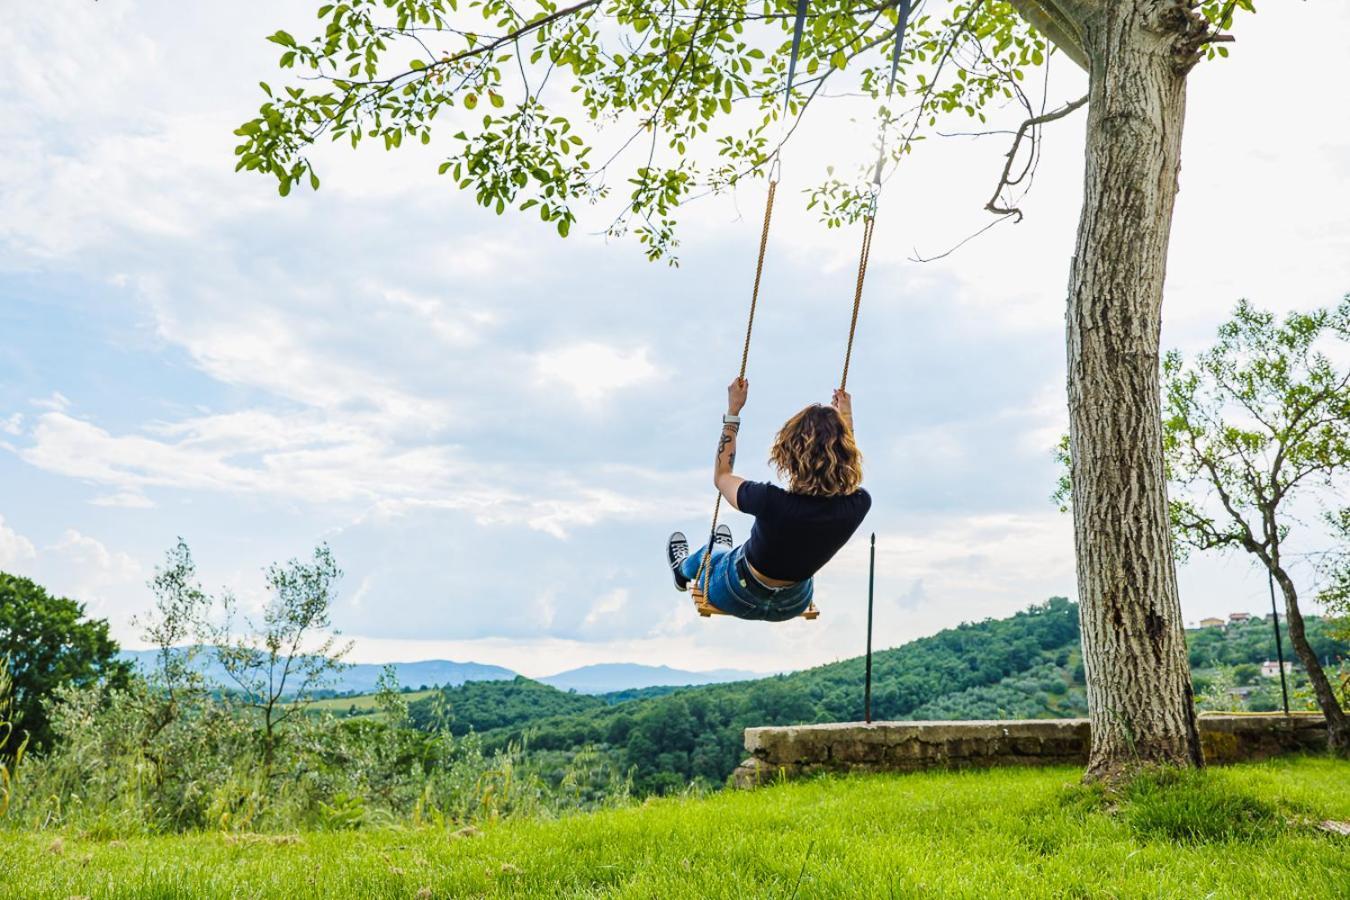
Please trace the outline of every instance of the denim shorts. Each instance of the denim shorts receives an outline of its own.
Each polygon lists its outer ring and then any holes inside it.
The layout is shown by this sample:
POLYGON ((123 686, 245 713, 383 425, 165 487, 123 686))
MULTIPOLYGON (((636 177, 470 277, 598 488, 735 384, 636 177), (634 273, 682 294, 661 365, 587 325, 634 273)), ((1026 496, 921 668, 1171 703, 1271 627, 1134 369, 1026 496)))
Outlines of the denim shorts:
POLYGON ((813 595, 813 583, 811 578, 787 587, 775 588, 764 585, 752 574, 745 559, 743 545, 729 552, 714 555, 713 569, 709 576, 708 602, 724 612, 746 620, 784 621, 801 615, 810 605, 813 595))

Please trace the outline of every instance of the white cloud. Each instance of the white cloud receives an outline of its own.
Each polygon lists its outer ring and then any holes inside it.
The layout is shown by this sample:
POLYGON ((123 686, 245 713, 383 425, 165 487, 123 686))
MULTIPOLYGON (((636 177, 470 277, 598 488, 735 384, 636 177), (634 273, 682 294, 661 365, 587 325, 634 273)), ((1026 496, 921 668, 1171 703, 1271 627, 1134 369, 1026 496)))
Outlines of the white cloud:
POLYGON ((570 391, 575 398, 591 408, 597 407, 618 391, 653 380, 663 373, 649 359, 650 351, 644 346, 626 350, 598 342, 586 341, 541 352, 535 356, 534 365, 537 387, 550 391, 560 386, 570 391))
POLYGON ((601 624, 621 611, 628 605, 630 597, 629 591, 623 588, 616 588, 599 597, 589 610, 583 622, 583 628, 589 629, 601 624))
POLYGON ((426 327, 443 342, 452 347, 468 347, 480 342, 484 330, 499 321, 499 316, 489 309, 453 308, 445 300, 417 294, 404 290, 389 288, 378 292, 387 305, 394 309, 408 312, 413 316, 419 327, 426 327))
POLYGON ((589 484, 573 475, 559 478, 555 471, 470 463, 448 446, 399 447, 355 422, 329 420, 317 414, 279 415, 254 410, 149 426, 144 433, 116 435, 90 422, 57 412, 42 414, 32 430, 32 444, 19 451, 22 460, 41 469, 116 489, 91 501, 97 505, 148 508, 154 505, 142 492, 151 487, 360 506, 364 517, 387 518, 411 509, 464 510, 482 524, 520 524, 562 539, 574 529, 610 520, 641 520, 688 513, 697 507, 687 489, 696 481, 688 474, 610 466, 594 470, 590 477, 600 484, 624 484, 624 491, 589 484))
MULTIPOLYGON (((33 398, 30 402, 36 408, 63 412, 71 407, 71 400, 59 392, 53 392, 50 396, 43 398, 33 398)), ((15 422, 16 426, 22 422, 21 418, 11 417, 15 422)))
POLYGON ((34 566, 38 579, 52 591, 86 604, 88 616, 109 619, 116 636, 133 632, 132 619, 146 610, 148 601, 145 585, 145 572, 138 561, 128 553, 112 550, 99 540, 74 529, 67 529, 57 543, 43 548, 34 566))
POLYGON ((131 509, 149 509, 155 507, 155 503, 142 494, 134 492, 120 492, 118 493, 98 496, 89 502, 93 505, 98 506, 131 509))
POLYGON ((15 413, 5 418, 0 420, 0 432, 12 435, 17 436, 22 434, 24 417, 21 413, 15 413))
POLYGON ((0 516, 0 568, 14 568, 26 563, 36 557, 36 551, 33 544, 29 540, 6 525, 3 516, 0 516))
POLYGON ((66 529, 56 542, 38 548, 29 540, 8 527, 0 516, 0 568, 31 578, 57 596, 64 596, 85 604, 87 615, 98 618, 109 618, 116 636, 126 635, 130 630, 132 617, 143 611, 145 603, 143 568, 130 554, 110 549, 100 541, 75 529, 66 529))

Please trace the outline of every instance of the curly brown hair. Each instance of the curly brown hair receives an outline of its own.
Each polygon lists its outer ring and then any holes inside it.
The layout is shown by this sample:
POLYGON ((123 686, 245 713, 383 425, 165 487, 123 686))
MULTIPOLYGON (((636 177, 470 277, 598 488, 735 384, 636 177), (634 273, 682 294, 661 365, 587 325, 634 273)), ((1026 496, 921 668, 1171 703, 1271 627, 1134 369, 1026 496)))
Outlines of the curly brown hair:
POLYGON ((776 435, 770 454, 770 461, 789 482, 789 490, 794 493, 817 496, 835 496, 852 494, 862 482, 862 456, 856 444, 851 430, 839 412, 831 406, 812 403, 787 421, 776 435))

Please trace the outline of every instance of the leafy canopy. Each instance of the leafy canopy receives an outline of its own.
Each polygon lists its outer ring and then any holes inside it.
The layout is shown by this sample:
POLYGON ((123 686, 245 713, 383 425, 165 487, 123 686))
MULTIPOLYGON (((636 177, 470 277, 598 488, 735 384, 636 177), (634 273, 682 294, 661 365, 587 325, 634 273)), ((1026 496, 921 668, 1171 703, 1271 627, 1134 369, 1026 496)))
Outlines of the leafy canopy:
MULTIPOLYGON (((584 0, 565 7, 546 0, 355 0, 318 7, 319 34, 305 41, 280 30, 268 38, 282 48, 280 67, 296 71, 294 83, 278 90, 262 83, 267 98, 256 117, 239 127, 238 168, 272 175, 284 196, 301 181, 320 185, 307 149, 322 138, 352 142, 376 138, 390 151, 407 142, 430 143, 437 117, 454 138, 440 171, 500 215, 509 207, 535 211, 565 236, 576 219, 575 204, 600 202, 619 185, 626 201, 608 230, 616 235, 632 228, 654 259, 674 247, 674 209, 694 195, 726 189, 747 176, 763 172, 787 131, 826 86, 881 100, 889 74, 896 0, 859 4, 828 0, 812 3, 802 42, 797 82, 784 110, 784 91, 795 5, 785 0, 678 0, 660 5, 638 0, 584 0)), ((986 107, 1013 99, 1028 68, 1045 62, 1048 47, 1004 3, 979 0, 917 11, 911 24, 893 104, 882 103, 882 119, 892 125, 891 160, 909 151, 920 124, 954 112, 984 120, 986 107)), ((832 225, 858 217, 865 192, 836 179, 817 190, 812 199, 832 225)), ((877 150, 860 146, 853 155, 861 171, 877 150)))
POLYGON ((1320 490, 1327 496, 1341 496, 1350 474, 1350 366, 1337 363, 1331 346, 1350 347, 1350 300, 1348 296, 1337 309, 1291 314, 1282 321, 1243 300, 1220 330, 1217 343, 1188 366, 1178 352, 1169 353, 1163 362, 1165 447, 1172 483, 1184 489, 1172 502, 1173 519, 1179 539, 1195 548, 1236 547, 1277 562, 1288 518, 1279 514, 1299 492, 1320 490))
MULTIPOLYGON (((352 0, 317 6, 318 33, 306 39, 280 29, 267 38, 281 48, 279 63, 289 82, 278 89, 259 83, 266 96, 257 116, 238 127, 237 168, 275 176, 282 196, 304 181, 317 190, 320 180, 308 153, 314 142, 378 140, 389 151, 408 143, 430 144, 437 119, 454 142, 439 171, 499 215, 508 209, 533 210, 565 237, 576 220, 576 204, 598 203, 616 193, 623 202, 607 231, 636 234, 651 258, 669 256, 676 244, 674 211, 683 202, 763 173, 813 101, 824 96, 862 96, 878 106, 884 158, 896 163, 946 115, 985 120, 1006 106, 1030 116, 1045 106, 1022 88, 1029 71, 1046 63, 1052 50, 1016 10, 1040 5, 1029 0, 932 0, 915 6, 893 96, 887 95, 898 0, 815 0, 809 5, 792 96, 784 97, 796 4, 790 0, 583 0, 564 6, 548 0, 352 0)), ((855 220, 867 210, 875 147, 841 148, 840 158, 856 163, 855 178, 828 178, 811 192, 811 203, 831 227, 855 220)), ((1227 28, 1235 8, 1251 10, 1251 0, 1204 0, 1197 9, 1208 22, 1227 28)), ((1209 44, 1206 53, 1228 55, 1225 47, 1209 44)), ((1027 183, 1015 177, 1001 189, 1027 183)))
POLYGON ((31 749, 47 749, 52 739, 50 708, 58 689, 67 686, 87 686, 106 680, 118 685, 125 683, 130 673, 128 664, 117 659, 118 645, 110 635, 106 620, 85 618, 85 605, 52 595, 30 579, 0 572, 0 661, 7 661, 10 684, 6 716, 19 734, 27 733, 31 749))

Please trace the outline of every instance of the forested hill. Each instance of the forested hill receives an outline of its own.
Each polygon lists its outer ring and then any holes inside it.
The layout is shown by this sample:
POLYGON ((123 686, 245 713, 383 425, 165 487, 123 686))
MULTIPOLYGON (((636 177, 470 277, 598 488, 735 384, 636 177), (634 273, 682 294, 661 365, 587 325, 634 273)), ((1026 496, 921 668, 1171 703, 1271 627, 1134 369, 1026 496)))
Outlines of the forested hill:
MULTIPOLYGON (((697 777, 720 785, 742 756, 742 732, 746 726, 857 720, 862 717, 864 660, 856 658, 786 675, 757 680, 692 688, 665 695, 609 705, 601 699, 565 694, 523 681, 466 685, 413 705, 414 720, 425 725, 435 720, 437 700, 457 731, 472 726, 493 746, 527 737, 532 752, 571 753, 587 745, 596 747, 634 769, 639 791, 678 789, 697 777)), ((1085 713, 1077 655, 1078 621, 1076 605, 1063 598, 1055 598, 1006 619, 964 624, 874 655, 873 716, 880 719, 1072 716, 1085 713)))

